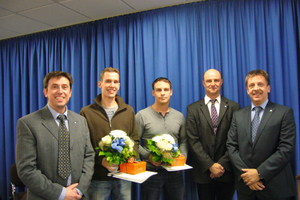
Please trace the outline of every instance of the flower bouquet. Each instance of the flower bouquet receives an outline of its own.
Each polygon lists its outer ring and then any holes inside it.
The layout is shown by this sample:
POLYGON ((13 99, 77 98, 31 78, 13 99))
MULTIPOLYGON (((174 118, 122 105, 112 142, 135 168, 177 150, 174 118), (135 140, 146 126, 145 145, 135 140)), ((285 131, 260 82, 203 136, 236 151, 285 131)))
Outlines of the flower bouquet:
POLYGON ((153 140, 147 139, 149 151, 150 150, 153 157, 152 159, 157 162, 160 161, 163 163, 172 165, 175 158, 179 157, 180 155, 180 151, 178 148, 178 144, 177 144, 172 136, 168 134, 164 134, 162 135, 156 136, 151 139, 153 140))
POLYGON ((100 149, 99 156, 100 156, 104 155, 111 166, 113 164, 119 165, 129 160, 134 160, 133 157, 137 153, 133 150, 134 144, 134 143, 127 135, 124 131, 120 130, 112 130, 107 136, 103 137, 99 143, 99 147, 96 147, 96 149, 100 149))

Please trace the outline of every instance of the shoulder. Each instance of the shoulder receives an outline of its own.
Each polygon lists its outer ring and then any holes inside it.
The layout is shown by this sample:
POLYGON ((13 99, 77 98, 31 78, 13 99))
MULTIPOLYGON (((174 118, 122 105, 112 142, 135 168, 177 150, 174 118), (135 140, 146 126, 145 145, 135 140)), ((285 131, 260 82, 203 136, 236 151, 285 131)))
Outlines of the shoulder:
POLYGON ((240 104, 234 101, 222 96, 221 99, 221 101, 223 101, 233 106, 240 106, 240 104))
POLYGON ((232 113, 235 115, 244 115, 248 113, 250 110, 251 112, 251 105, 250 105, 248 106, 247 106, 243 108, 237 110, 232 113))
POLYGON ((99 110, 100 108, 100 106, 98 104, 94 103, 91 104, 81 108, 80 113, 79 111, 80 115, 88 115, 92 113, 96 110, 99 110))
POLYGON ((293 109, 290 107, 274 103, 270 101, 269 101, 266 107, 266 109, 270 109, 271 110, 273 109, 277 111, 278 112, 284 113, 287 112, 293 112, 293 109))
POLYGON ((175 109, 170 107, 170 113, 173 115, 181 117, 184 117, 182 113, 179 111, 175 109))
POLYGON ((200 100, 195 102, 190 104, 190 105, 187 106, 188 109, 201 106, 202 105, 204 105, 204 99, 202 99, 200 100))
POLYGON ((85 120, 85 118, 77 113, 70 110, 68 110, 68 117, 72 118, 77 119, 85 120))
POLYGON ((172 118, 172 121, 178 121, 178 123, 183 124, 185 124, 185 118, 183 114, 179 111, 176 110, 172 108, 170 108, 170 114, 169 116, 171 120, 172 118))
POLYGON ((124 109, 124 108, 128 110, 133 111, 134 110, 133 107, 128 104, 125 103, 121 96, 117 95, 116 96, 115 98, 118 105, 119 109, 124 109))
POLYGON ((46 108, 48 107, 45 107, 41 109, 26 115, 20 118, 18 121, 22 121, 29 122, 34 123, 32 122, 36 123, 36 120, 41 119, 42 115, 45 112, 49 112, 50 114, 50 111, 46 108))
POLYGON ((137 115, 140 116, 142 116, 150 114, 152 112, 152 108, 150 106, 148 107, 143 109, 139 111, 138 111, 137 115))

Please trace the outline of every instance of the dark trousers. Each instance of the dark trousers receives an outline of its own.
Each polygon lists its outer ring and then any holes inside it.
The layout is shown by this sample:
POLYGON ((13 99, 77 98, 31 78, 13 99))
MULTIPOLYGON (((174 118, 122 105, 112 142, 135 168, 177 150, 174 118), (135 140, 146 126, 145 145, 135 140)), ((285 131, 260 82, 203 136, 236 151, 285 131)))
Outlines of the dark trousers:
POLYGON ((145 200, 159 200, 160 198, 161 192, 164 190, 167 195, 168 196, 164 199, 177 200, 183 200, 184 198, 184 187, 182 171, 169 172, 164 169, 159 169, 158 171, 157 169, 158 174, 152 176, 143 183, 141 184, 142 194, 142 199, 145 200))
POLYGON ((232 200, 235 191, 234 186, 234 182, 222 182, 214 180, 211 181, 211 182, 207 184, 203 184, 197 183, 198 193, 199 200, 216 200, 214 199, 221 200, 232 200))
POLYGON ((255 192, 250 195, 241 194, 240 192, 237 192, 238 199, 241 200, 290 200, 290 198, 267 198, 263 196, 260 192, 255 192))

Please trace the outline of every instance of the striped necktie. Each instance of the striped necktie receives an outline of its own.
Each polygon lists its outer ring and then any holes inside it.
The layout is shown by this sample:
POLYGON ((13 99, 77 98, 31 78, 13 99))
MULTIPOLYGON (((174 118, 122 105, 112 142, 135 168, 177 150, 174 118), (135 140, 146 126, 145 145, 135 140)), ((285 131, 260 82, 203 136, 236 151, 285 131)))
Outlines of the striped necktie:
POLYGON ((214 134, 215 135, 216 135, 218 122, 218 115, 215 105, 214 105, 217 100, 216 99, 214 100, 210 100, 211 102, 211 117, 213 126, 214 134))

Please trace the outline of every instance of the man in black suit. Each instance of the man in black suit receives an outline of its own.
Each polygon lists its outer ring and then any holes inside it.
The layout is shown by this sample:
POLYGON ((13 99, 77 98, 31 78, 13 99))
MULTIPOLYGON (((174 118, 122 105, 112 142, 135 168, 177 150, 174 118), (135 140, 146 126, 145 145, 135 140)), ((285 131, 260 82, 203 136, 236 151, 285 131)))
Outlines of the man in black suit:
POLYGON ((187 108, 187 123, 186 123, 188 139, 193 156, 193 177, 195 182, 197 183, 199 200, 215 200, 215 198, 225 200, 232 200, 234 192, 234 175, 226 148, 227 134, 230 127, 233 112, 240 108, 239 104, 219 95, 223 81, 220 72, 214 69, 211 69, 206 71, 203 77, 203 82, 206 92, 206 96, 201 100, 191 104, 187 108))
POLYGON ((246 84, 247 92, 251 99, 252 104, 234 113, 231 126, 228 135, 227 147, 230 159, 233 165, 236 177, 236 187, 239 200, 257 200, 274 199, 287 200, 296 195, 296 189, 295 182, 290 165, 290 161, 293 155, 295 147, 296 127, 292 108, 272 103, 268 98, 270 91, 270 86, 269 75, 263 70, 252 70, 246 77, 246 84))

